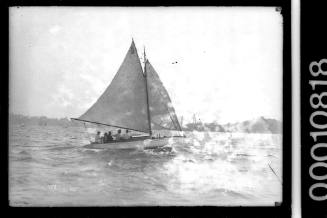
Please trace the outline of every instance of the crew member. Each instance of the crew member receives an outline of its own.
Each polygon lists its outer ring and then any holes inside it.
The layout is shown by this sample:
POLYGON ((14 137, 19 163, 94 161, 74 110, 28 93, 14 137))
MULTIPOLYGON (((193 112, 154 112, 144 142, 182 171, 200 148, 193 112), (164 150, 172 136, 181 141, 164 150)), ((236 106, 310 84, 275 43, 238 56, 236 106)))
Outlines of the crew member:
POLYGON ((101 143, 100 132, 101 131, 98 131, 95 137, 95 139, 94 143, 101 143))
POLYGON ((105 133, 103 139, 103 143, 107 143, 108 141, 108 135, 109 134, 105 133))
POLYGON ((122 138, 126 140, 129 139, 130 139, 129 130, 126 129, 125 133, 123 134, 122 138))
POLYGON ((121 131, 120 128, 117 132, 117 134, 115 136, 115 140, 117 140, 117 141, 121 139, 121 131))
POLYGON ((113 140, 113 138, 111 134, 111 131, 109 131, 107 137, 107 141, 109 142, 113 140))

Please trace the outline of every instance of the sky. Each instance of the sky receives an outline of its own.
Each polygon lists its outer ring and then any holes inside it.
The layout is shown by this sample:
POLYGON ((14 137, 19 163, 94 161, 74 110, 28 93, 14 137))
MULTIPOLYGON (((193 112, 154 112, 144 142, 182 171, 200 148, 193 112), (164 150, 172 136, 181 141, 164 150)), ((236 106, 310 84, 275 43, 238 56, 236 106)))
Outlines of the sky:
POLYGON ((191 121, 194 113, 203 123, 215 121, 222 123, 244 121, 262 116, 282 120, 282 33, 283 17, 274 7, 157 7, 153 8, 111 7, 12 7, 9 14, 9 110, 13 113, 31 116, 45 116, 54 118, 71 117, 79 117, 100 97, 115 75, 127 52, 133 38, 140 57, 145 46, 147 57, 159 75, 170 96, 178 117, 183 116, 185 122, 191 121))

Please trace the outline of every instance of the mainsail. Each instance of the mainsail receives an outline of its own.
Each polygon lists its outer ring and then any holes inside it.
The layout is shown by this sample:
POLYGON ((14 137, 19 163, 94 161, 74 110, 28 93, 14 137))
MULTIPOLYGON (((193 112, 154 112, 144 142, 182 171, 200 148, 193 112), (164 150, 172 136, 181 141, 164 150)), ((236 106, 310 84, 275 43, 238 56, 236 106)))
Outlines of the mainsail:
POLYGON ((149 127, 147 113, 146 90, 142 68, 134 42, 133 40, 132 43, 123 62, 111 83, 100 97, 91 108, 78 118, 79 120, 97 123, 119 127, 148 133, 150 132, 149 127))
POLYGON ((167 91, 163 85, 158 75, 148 60, 145 60, 144 75, 134 42, 133 40, 123 62, 111 83, 97 101, 82 115, 77 120, 106 125, 121 128, 134 130, 152 134, 151 130, 174 130, 181 131, 181 127, 179 123, 167 91))
POLYGON ((167 91, 163 85, 158 75, 148 60, 146 60, 145 65, 145 69, 147 81, 148 88, 149 102, 149 108, 151 120, 151 129, 156 130, 174 130, 181 131, 181 128, 173 106, 167 91))

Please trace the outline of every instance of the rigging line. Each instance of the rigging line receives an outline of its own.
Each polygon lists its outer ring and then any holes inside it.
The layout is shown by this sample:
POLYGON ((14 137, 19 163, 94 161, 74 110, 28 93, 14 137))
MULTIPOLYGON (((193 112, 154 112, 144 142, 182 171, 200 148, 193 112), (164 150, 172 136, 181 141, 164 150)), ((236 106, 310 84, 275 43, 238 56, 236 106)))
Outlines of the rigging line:
POLYGON ((282 185, 282 182, 273 169, 268 162, 268 165, 271 170, 277 178, 282 185))
POLYGON ((87 122, 101 125, 114 127, 119 128, 131 130, 139 132, 141 132, 149 134, 149 132, 146 132, 142 130, 139 130, 131 128, 119 126, 107 124, 103 124, 103 123, 96 122, 85 120, 80 119, 76 118, 72 118, 70 119, 80 121, 87 122))

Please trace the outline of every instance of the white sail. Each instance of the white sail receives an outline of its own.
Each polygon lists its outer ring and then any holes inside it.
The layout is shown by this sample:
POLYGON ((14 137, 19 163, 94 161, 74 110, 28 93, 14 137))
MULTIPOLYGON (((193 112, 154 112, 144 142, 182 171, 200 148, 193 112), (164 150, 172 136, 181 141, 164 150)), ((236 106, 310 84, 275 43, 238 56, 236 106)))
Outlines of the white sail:
POLYGON ((151 122, 151 129, 156 130, 174 130, 181 131, 181 128, 173 106, 167 91, 163 85, 158 75, 148 60, 146 60, 145 65, 145 69, 147 81, 148 89, 149 103, 149 107, 151 122))
POLYGON ((100 97, 91 108, 90 108, 81 116, 77 119, 81 120, 114 126, 150 133, 147 110, 146 93, 145 79, 143 73, 141 65, 134 42, 133 40, 132 43, 126 56, 117 73, 111 83, 100 97))

